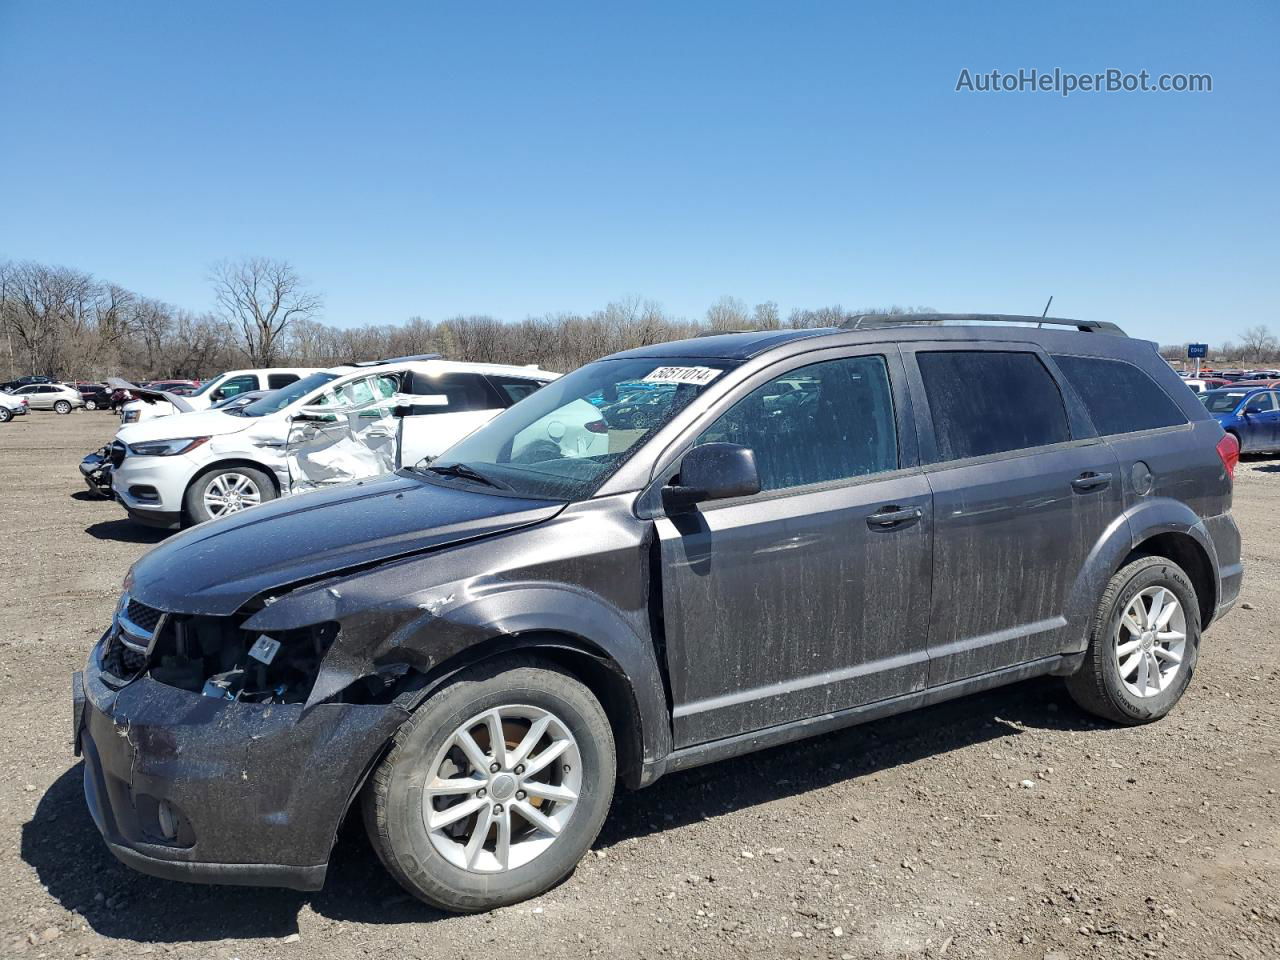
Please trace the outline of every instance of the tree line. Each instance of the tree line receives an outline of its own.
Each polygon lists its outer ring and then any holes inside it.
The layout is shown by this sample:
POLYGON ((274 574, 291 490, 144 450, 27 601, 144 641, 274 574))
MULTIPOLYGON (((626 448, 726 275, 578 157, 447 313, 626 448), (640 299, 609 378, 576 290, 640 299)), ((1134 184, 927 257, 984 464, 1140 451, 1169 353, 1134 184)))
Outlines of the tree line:
POLYGON ((433 321, 416 315, 403 322, 341 327, 319 321, 323 298, 308 288, 287 260, 247 258, 215 264, 209 271, 215 309, 207 311, 188 310, 133 291, 80 270, 31 262, 0 262, 0 367, 8 380, 31 372, 66 379, 100 380, 111 375, 134 379, 202 379, 236 367, 294 366, 326 367, 349 362, 433 352, 455 360, 538 365, 550 370, 567 371, 611 352, 717 331, 835 326, 851 316, 870 313, 931 313, 928 308, 896 306, 847 310, 839 305, 792 310, 784 319, 774 301, 752 305, 728 295, 713 303, 701 319, 669 315, 658 302, 635 297, 621 299, 589 313, 557 312, 507 322, 487 315, 463 315, 433 321))
MULTIPOLYGON (((1280 363, 1280 339, 1265 325, 1254 325, 1240 332, 1235 340, 1227 340, 1215 347, 1210 345, 1207 361, 1214 364, 1247 365, 1262 365, 1275 366, 1280 363)), ((1162 345, 1159 350, 1164 358, 1175 361, 1187 361, 1187 343, 1162 345)))

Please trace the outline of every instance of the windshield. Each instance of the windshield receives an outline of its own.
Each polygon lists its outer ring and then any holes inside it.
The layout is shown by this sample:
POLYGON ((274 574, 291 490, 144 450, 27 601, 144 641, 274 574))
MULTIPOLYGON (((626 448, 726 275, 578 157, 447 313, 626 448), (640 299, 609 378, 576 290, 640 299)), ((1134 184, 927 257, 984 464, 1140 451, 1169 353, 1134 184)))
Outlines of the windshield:
POLYGON ((238 413, 247 417, 259 417, 276 413, 320 387, 338 378, 338 374, 325 372, 321 372, 307 376, 284 387, 271 392, 242 408, 238 413))
POLYGON ((597 361, 554 381, 519 402, 441 454, 429 466, 422 462, 414 469, 430 471, 452 481, 499 486, 522 496, 576 501, 588 497, 655 433, 734 364, 700 359, 630 359, 597 361))
POLYGON ((1247 395, 1244 391, 1213 391, 1200 395, 1210 413, 1230 413, 1234 411, 1242 399, 1247 395))

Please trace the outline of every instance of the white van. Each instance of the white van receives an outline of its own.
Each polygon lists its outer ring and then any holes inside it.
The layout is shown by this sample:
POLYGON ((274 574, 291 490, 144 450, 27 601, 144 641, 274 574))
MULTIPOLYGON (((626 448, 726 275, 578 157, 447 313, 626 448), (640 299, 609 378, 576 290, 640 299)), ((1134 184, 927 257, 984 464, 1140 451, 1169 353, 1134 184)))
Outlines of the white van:
MULTIPOLYGON (((136 521, 171 528, 213 519, 277 497, 394 471, 438 454, 507 407, 559 376, 533 367, 451 362, 428 356, 343 366, 310 374, 243 407, 185 413, 121 427, 111 447, 112 486, 115 497, 136 521)), ((567 441, 586 431, 558 424, 548 431, 567 441)))

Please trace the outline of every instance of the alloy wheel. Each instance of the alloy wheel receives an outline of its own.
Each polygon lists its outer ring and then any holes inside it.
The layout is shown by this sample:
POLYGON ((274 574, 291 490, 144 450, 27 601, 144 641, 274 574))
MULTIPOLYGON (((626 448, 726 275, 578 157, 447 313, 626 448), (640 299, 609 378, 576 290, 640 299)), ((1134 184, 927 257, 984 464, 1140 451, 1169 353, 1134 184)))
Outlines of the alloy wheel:
POLYGON ((216 475, 206 489, 203 496, 203 503, 210 516, 216 518, 259 504, 262 500, 261 492, 254 480, 243 474, 232 471, 216 475))
POLYGON ((1121 680, 1130 693, 1142 698, 1153 697, 1166 690, 1181 668, 1186 648, 1186 617, 1180 601, 1168 588, 1157 585, 1146 588, 1133 597, 1120 619, 1115 635, 1115 659, 1121 680))
POLYGON ((434 849, 455 866, 476 873, 501 873, 524 866, 550 848, 563 833, 577 805, 583 781, 582 761, 577 742, 565 723, 547 710, 527 705, 511 705, 490 709, 469 719, 454 730, 434 757, 423 790, 422 817, 434 849))

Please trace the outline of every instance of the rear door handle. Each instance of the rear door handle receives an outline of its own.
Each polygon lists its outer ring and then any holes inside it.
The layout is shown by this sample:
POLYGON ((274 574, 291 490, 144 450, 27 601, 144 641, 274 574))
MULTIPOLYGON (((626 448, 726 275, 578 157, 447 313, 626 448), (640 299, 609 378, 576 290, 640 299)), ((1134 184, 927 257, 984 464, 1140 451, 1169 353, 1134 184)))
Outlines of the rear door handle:
POLYGON ((918 507, 905 508, 894 505, 890 505, 882 508, 876 512, 867 516, 866 521, 869 527, 876 529, 893 529, 903 527, 919 521, 922 517, 922 510, 918 507))
POLYGON ((1076 492, 1089 492, 1095 490, 1105 489, 1112 481, 1112 473, 1102 473, 1087 471, 1071 481, 1071 485, 1076 492))

